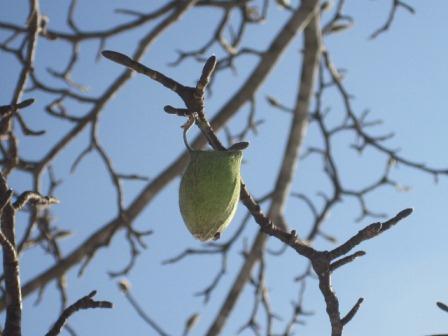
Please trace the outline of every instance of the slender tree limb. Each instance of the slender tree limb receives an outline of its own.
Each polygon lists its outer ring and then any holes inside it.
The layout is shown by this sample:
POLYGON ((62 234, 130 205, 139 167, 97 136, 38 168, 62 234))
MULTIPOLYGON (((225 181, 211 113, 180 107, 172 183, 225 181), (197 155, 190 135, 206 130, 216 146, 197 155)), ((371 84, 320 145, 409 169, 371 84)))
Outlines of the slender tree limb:
POLYGON ((329 252, 329 256, 331 260, 339 257, 344 255, 362 242, 369 239, 373 238, 376 236, 389 229, 403 219, 409 216, 414 211, 410 207, 401 211, 395 216, 387 221, 380 223, 373 223, 361 230, 354 236, 338 247, 329 252))
MULTIPOLYGON (((138 27, 165 14, 176 7, 176 1, 172 1, 154 11, 143 15, 136 19, 107 30, 100 31, 82 32, 68 33, 52 30, 48 30, 42 34, 43 36, 50 40, 59 39, 71 42, 78 42, 91 39, 104 39, 138 27)), ((26 32, 26 28, 13 24, 4 22, 0 22, 0 28, 6 29, 22 33, 26 32)))
POLYGON ((19 262, 17 256, 15 244, 15 211, 10 201, 10 190, 3 175, 0 172, 0 194, 2 199, 7 200, 4 205, 0 215, 1 217, 1 235, 0 239, 3 250, 3 266, 6 296, 5 300, 6 308, 6 317, 4 329, 4 334, 10 336, 21 336, 22 295, 21 292, 19 262))
POLYGON ((20 76, 13 95, 12 105, 19 105, 20 107, 19 101, 25 89, 27 81, 29 77, 33 67, 36 51, 39 32, 39 26, 41 18, 40 13, 39 2, 35 0, 30 1, 31 6, 28 21, 27 33, 29 37, 27 43, 27 51, 25 61, 25 65, 22 69, 20 76))
POLYGON ((411 14, 415 14, 415 11, 413 7, 406 3, 400 0, 392 0, 392 6, 390 10, 389 15, 385 23, 379 28, 372 33, 369 38, 371 39, 375 39, 376 38, 383 33, 384 33, 389 30, 394 20, 397 10, 401 7, 406 10, 411 14))
POLYGON ((126 298, 131 305, 136 311, 139 316, 160 336, 169 336, 169 334, 164 331, 144 310, 130 292, 130 286, 127 282, 123 281, 119 282, 119 289, 124 293, 124 294, 126 298))
POLYGON ((363 298, 359 298, 357 302, 347 314, 341 320, 343 325, 346 325, 355 315, 359 309, 364 299, 363 298))
POLYGON ((70 317, 75 313, 81 310, 89 309, 102 308, 113 308, 113 304, 108 301, 96 301, 91 298, 96 295, 96 291, 92 291, 92 292, 85 296, 80 299, 65 309, 60 316, 51 329, 47 332, 45 336, 55 336, 59 335, 62 329, 67 322, 70 317))
POLYGON ((4 105, 0 106, 0 116, 3 117, 12 113, 13 110, 22 109, 28 107, 33 104, 35 100, 33 99, 28 99, 16 104, 4 105))
POLYGON ((363 251, 358 251, 354 253, 338 260, 334 262, 330 265, 330 272, 332 272, 338 268, 349 263, 353 261, 357 258, 365 255, 366 253, 363 251))

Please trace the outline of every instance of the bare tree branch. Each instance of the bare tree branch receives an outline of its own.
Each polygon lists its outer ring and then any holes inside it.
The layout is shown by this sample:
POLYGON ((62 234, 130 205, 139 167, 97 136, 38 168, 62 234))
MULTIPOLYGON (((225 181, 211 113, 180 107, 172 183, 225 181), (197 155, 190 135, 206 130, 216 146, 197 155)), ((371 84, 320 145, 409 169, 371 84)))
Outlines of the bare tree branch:
POLYGON ((119 283, 119 287, 124 294, 126 298, 127 299, 138 314, 158 335, 163 336, 170 336, 146 313, 143 309, 131 294, 130 291, 130 285, 126 282, 122 281, 119 283))
POLYGON ((92 292, 85 296, 80 299, 65 309, 61 315, 50 330, 46 334, 46 336, 54 336, 59 335, 67 321, 72 315, 80 310, 100 308, 112 308, 113 306, 111 302, 107 301, 96 301, 91 298, 96 295, 96 291, 92 291, 92 292))
POLYGON ((4 176, 0 172, 0 196, 4 201, 0 215, 1 223, 0 242, 3 248, 3 266, 5 286, 6 296, 6 317, 4 329, 4 335, 21 336, 22 299, 20 283, 20 276, 19 261, 17 257, 15 242, 15 211, 10 201, 10 190, 8 187, 4 176))
POLYGON ((380 35, 380 34, 384 33, 389 30, 391 25, 394 20, 397 10, 401 7, 406 10, 411 14, 415 14, 415 11, 413 7, 402 1, 398 0, 392 0, 392 6, 390 10, 389 15, 384 25, 379 28, 370 35, 370 39, 374 39, 380 35))

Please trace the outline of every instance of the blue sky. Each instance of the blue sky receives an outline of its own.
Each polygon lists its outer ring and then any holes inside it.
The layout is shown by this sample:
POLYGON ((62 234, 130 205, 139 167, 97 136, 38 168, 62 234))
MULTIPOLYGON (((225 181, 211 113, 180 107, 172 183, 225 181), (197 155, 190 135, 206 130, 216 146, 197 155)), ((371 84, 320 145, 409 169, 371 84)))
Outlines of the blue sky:
MULTIPOLYGON (((386 19, 391 1, 347 1, 346 13, 355 17, 355 24, 348 32, 327 36, 324 41, 336 65, 347 70, 345 86, 354 97, 353 106, 358 115, 367 109, 384 123, 374 132, 397 134, 388 144, 407 158, 439 168, 448 167, 447 142, 446 88, 448 49, 444 43, 448 5, 445 1, 430 1, 431 5, 409 0, 416 10, 415 16, 400 10, 390 31, 372 41, 367 38, 386 19)), ((367 255, 337 271, 333 280, 343 314, 361 297, 366 298, 359 312, 346 328, 344 335, 419 335, 448 332, 448 315, 435 307, 435 301, 448 302, 447 238, 448 226, 445 213, 448 179, 442 176, 436 185, 431 176, 399 165, 391 174, 394 179, 413 188, 407 193, 401 193, 387 186, 368 197, 370 208, 391 216, 404 208, 414 207, 414 214, 387 233, 362 245, 367 255)), ((156 231, 147 240, 149 248, 143 252, 129 277, 133 292, 146 311, 172 335, 180 335, 185 321, 192 312, 201 313, 201 321, 191 335, 203 335, 217 311, 243 260, 240 254, 244 242, 239 241, 228 261, 228 272, 207 305, 193 295, 211 282, 220 264, 219 257, 191 257, 175 265, 161 266, 162 261, 179 253, 187 247, 202 247, 187 233, 177 209, 179 179, 174 179, 135 220, 136 227, 156 231)), ((180 126, 184 120, 162 113, 164 104, 179 106, 179 99, 159 85, 141 76, 134 76, 104 109, 99 124, 99 138, 120 172, 143 174, 153 178, 176 158, 183 148, 180 126)), ((55 194, 62 202, 53 209, 58 225, 75 233, 61 245, 66 254, 93 232, 116 215, 115 193, 97 154, 87 155, 74 174, 70 174, 71 163, 89 142, 87 130, 54 161, 55 172, 64 182, 55 194)), ((250 190, 257 196, 265 195, 273 187, 291 117, 268 106, 263 97, 270 94, 289 106, 294 104, 299 74, 301 38, 297 37, 280 60, 275 70, 257 93, 257 117, 265 120, 257 136, 250 134, 242 174, 250 190)), ((152 331, 132 310, 106 272, 119 269, 127 262, 129 250, 120 233, 107 248, 99 252, 82 278, 77 277, 78 266, 68 272, 69 300, 73 302, 93 289, 98 289, 97 298, 112 300, 115 306, 113 310, 84 311, 75 315, 71 322, 80 335, 120 335, 124 332, 135 335, 153 335, 152 331)), ((176 49, 189 50, 201 46, 210 36, 208 29, 220 17, 215 12, 196 8, 156 41, 142 62, 187 84, 193 84, 199 76, 201 65, 188 60, 175 69, 166 65, 176 58, 176 49)), ((267 281, 274 312, 287 321, 291 314, 291 301, 297 298, 298 285, 292 281, 305 267, 303 258, 288 250, 282 257, 268 256, 267 281)), ((346 147, 352 139, 341 137, 335 144, 342 179, 348 185, 358 187, 381 177, 385 157, 369 149, 361 156, 346 147)), ((52 120, 42 111, 49 97, 29 94, 38 101, 23 114, 31 127, 48 131, 42 139, 21 137, 20 148, 25 158, 39 159, 72 125, 52 120)), ((123 69, 103 59, 95 63, 98 41, 81 44, 82 56, 72 78, 90 88, 88 95, 99 95, 123 69)), ((79 1, 78 24, 85 30, 106 28, 125 21, 127 17, 113 13, 114 8, 150 9, 142 1, 79 1)), ((41 304, 34 307, 35 293, 24 300, 24 335, 43 334, 58 314, 59 303, 54 284, 50 283, 41 304)), ((226 71, 216 78, 213 93, 207 101, 207 113, 211 117, 236 91, 255 64, 255 58, 249 56, 238 60, 239 76, 226 71)), ((373 220, 354 222, 359 213, 356 202, 347 199, 334 210, 324 226, 325 231, 343 241, 373 220)), ((309 281, 304 306, 316 313, 297 329, 299 335, 329 335, 329 325, 322 298, 315 281, 309 281)), ((318 202, 317 191, 329 188, 319 160, 312 157, 300 162, 292 191, 305 193, 318 202)), ((40 39, 37 54, 37 72, 41 77, 60 85, 45 72, 47 67, 62 69, 69 55, 68 44, 40 39)), ((272 4, 268 23, 248 28, 245 45, 263 50, 289 15, 272 4)), ((11 57, 0 53, 0 102, 9 102, 19 69, 11 57)), ((222 335, 234 335, 249 316, 253 300, 253 287, 247 286, 222 335)), ((24 283, 52 264, 39 249, 22 256, 22 278, 24 283)), ((291 198, 287 204, 286 219, 298 232, 307 233, 310 217, 307 207, 291 198)), ((152 26, 146 26, 131 33, 115 37, 106 43, 107 48, 131 55, 140 37, 152 26)), ((67 3, 44 0, 41 4, 42 13, 49 16, 51 29, 66 30, 65 17, 67 3)), ((4 0, 0 5, 0 21, 24 24, 27 10, 27 1, 16 1, 13 6, 4 0)), ((325 101, 335 119, 341 115, 343 107, 340 97, 330 91, 325 101)), ((16 172, 10 179, 11 188, 20 191, 30 188, 28 176, 16 172)), ((143 186, 141 182, 124 182, 126 205, 136 196, 143 186)), ((303 149, 320 143, 318 129, 311 124, 303 149)), ((232 119, 229 125, 236 133, 244 124, 249 107, 244 105, 239 117, 232 119)), ((242 235, 250 242, 258 229, 252 220, 242 235)), ((226 235, 230 236, 245 213, 242 205, 226 235)), ((84 106, 74 104, 69 108, 78 116, 88 111, 84 106)), ((331 244, 319 238, 314 245, 320 249, 332 248, 331 244)), ((221 57, 223 52, 216 46, 209 51, 221 57)), ((269 246, 277 249, 280 245, 271 239, 269 246)), ((283 330, 278 322, 275 330, 283 330)))

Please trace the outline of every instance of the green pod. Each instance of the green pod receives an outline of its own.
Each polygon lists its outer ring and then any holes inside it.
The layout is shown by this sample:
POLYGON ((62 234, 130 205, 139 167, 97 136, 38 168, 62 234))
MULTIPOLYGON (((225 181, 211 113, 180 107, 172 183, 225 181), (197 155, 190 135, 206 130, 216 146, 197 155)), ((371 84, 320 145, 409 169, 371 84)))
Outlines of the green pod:
POLYGON ((239 200, 240 192, 240 170, 242 158, 242 150, 231 150, 227 151, 190 151, 190 161, 181 179, 179 194, 179 204, 182 217, 188 229, 194 237, 202 241, 206 241, 219 238, 221 233, 225 230, 235 214, 239 200))

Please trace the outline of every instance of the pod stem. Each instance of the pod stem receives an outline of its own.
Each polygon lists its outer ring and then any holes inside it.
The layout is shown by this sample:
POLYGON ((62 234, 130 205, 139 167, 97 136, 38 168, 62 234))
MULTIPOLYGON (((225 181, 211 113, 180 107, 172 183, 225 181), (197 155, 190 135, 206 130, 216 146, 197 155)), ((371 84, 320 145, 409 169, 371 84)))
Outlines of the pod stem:
POLYGON ((192 149, 189 144, 187 140, 187 135, 186 137, 189 128, 184 128, 183 135, 183 140, 185 145, 189 152, 193 151, 192 150, 192 149))
POLYGON ((186 123, 181 126, 183 129, 183 140, 185 145, 189 152, 193 151, 193 150, 189 144, 188 141, 187 137, 187 133, 191 127, 195 122, 196 120, 196 116, 194 112, 193 114, 189 115, 187 120, 186 123))

